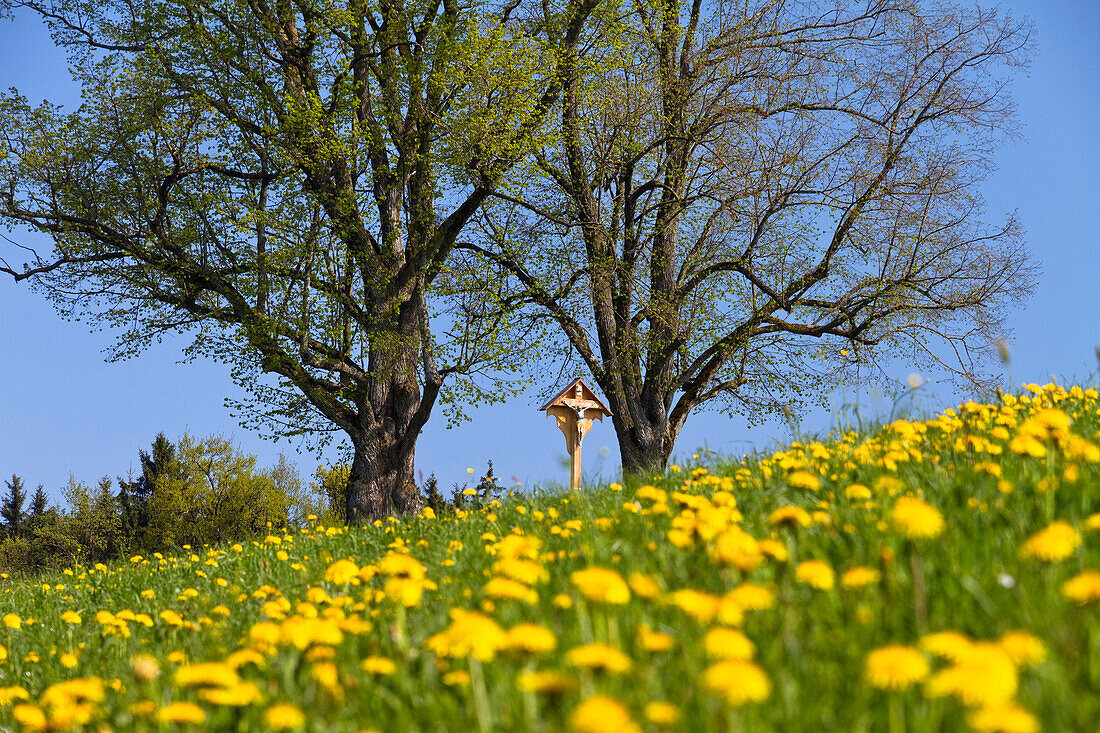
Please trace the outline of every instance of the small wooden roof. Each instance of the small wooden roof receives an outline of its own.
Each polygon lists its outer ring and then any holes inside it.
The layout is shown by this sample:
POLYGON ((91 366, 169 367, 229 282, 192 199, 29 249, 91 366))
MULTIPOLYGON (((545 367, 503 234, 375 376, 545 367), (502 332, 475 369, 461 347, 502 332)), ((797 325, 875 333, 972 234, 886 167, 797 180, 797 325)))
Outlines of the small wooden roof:
POLYGON ((572 381, 538 410, 546 410, 555 405, 562 405, 567 404, 565 400, 570 399, 575 392, 578 384, 581 388, 584 401, 596 403, 591 407, 597 407, 603 411, 606 416, 613 416, 612 412, 597 395, 580 377, 572 381))

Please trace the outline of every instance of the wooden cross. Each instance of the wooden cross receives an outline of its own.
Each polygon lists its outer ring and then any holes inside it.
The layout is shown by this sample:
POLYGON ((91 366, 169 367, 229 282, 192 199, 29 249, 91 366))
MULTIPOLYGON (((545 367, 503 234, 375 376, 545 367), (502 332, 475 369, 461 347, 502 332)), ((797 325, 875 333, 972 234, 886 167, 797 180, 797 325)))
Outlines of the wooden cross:
POLYGON ((570 479, 570 489, 580 488, 581 478, 581 445, 585 436, 591 428, 594 419, 598 419, 602 422, 603 418, 613 414, 588 385, 578 377, 554 397, 539 409, 554 417, 565 438, 571 464, 570 479))

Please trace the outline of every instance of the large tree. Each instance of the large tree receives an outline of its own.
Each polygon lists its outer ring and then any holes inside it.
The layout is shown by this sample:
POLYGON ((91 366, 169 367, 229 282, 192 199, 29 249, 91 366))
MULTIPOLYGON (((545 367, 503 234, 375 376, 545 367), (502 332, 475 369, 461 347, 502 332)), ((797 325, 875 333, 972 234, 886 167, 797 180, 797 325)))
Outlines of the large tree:
POLYGON ((41 14, 66 52, 85 101, 75 113, 10 94, 0 103, 0 216, 11 226, 46 233, 54 242, 49 252, 9 248, 0 270, 38 286, 67 314, 124 328, 117 353, 130 354, 166 332, 189 331, 196 336, 190 351, 226 361, 255 398, 239 403, 247 417, 282 435, 341 430, 354 452, 347 497, 350 520, 417 509, 413 469, 415 443, 449 375, 470 374, 503 353, 486 321, 464 322, 463 298, 433 302, 454 286, 445 266, 459 234, 504 172, 527 151, 560 94, 559 60, 585 40, 585 23, 597 0, 489 1, 461 4, 451 0, 37 0, 0 4, 41 14))
POLYGON ((968 379, 980 377, 979 351, 1000 333, 1005 305, 1029 291, 1034 276, 1013 217, 990 225, 977 189, 996 143, 1013 130, 1006 77, 1028 60, 1028 25, 998 12, 934 1, 624 0, 625 13, 602 20, 608 44, 566 59, 556 135, 485 206, 480 235, 459 245, 471 255, 469 271, 499 294, 504 308, 527 308, 531 317, 556 325, 562 355, 600 384, 612 410, 624 468, 630 473, 665 465, 689 413, 713 401, 754 418, 827 390, 827 385, 895 356, 933 361, 968 379))

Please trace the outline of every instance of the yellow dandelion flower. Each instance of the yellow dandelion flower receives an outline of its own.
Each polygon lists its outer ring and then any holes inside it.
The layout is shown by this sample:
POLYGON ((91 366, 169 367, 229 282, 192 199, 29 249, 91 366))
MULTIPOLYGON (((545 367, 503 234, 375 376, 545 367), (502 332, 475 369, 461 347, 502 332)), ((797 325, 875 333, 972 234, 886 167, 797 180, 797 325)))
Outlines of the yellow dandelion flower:
POLYGON ((639 645, 645 650, 651 652, 664 652, 669 650, 674 646, 675 642, 674 638, 669 634, 652 630, 647 624, 643 623, 638 626, 636 635, 639 645))
POLYGON ((455 670, 446 673, 440 678, 444 685, 455 687, 462 687, 470 684, 470 674, 464 670, 455 670))
POLYGON ((944 526, 943 517, 936 508, 914 496, 902 496, 897 501, 891 514, 892 521, 907 537, 914 539, 921 539, 937 537, 942 531, 944 526))
POLYGON ((921 638, 920 646, 935 656, 958 662, 966 658, 972 653, 974 642, 963 634, 953 631, 944 631, 926 635, 921 638))
POLYGON ((570 650, 565 656, 565 662, 571 666, 605 671, 612 674, 624 674, 632 668, 632 660, 620 650, 607 644, 599 643, 590 643, 570 650))
POLYGON ((564 594, 558 594, 553 597, 552 602, 555 607, 561 609, 570 609, 573 605, 573 600, 569 595, 562 593, 564 594))
POLYGON ((302 650, 314 645, 336 646, 343 642, 344 636, 338 620, 334 618, 310 618, 299 616, 293 616, 283 621, 279 627, 280 641, 302 650))
POLYGON ((70 610, 63 613, 61 617, 62 621, 68 624, 79 624, 83 621, 81 615, 74 611, 70 610))
POLYGON ((266 660, 260 653, 253 649, 246 648, 233 652, 224 659, 226 665, 236 670, 248 664, 252 664, 260 668, 266 666, 266 660))
POLYGON ((1018 681, 1016 668, 1010 656, 996 644, 975 641, 970 652, 958 663, 933 675, 927 682, 926 693, 932 697, 952 695, 968 706, 983 706, 998 705, 1008 702, 1016 692, 1018 681))
POLYGON ((177 628, 184 625, 184 621, 178 613, 170 609, 166 609, 159 614, 159 618, 169 627, 177 628))
POLYGON ((265 711, 263 719, 265 724, 268 729, 277 731, 290 730, 303 727, 306 721, 303 711, 295 705, 288 703, 278 703, 270 707, 265 711))
POLYGON ((767 675, 756 665, 749 661, 735 660, 723 660, 707 668, 702 675, 704 686, 722 695, 728 704, 738 707, 750 702, 760 702, 770 695, 771 685, 767 675))
POLYGON ((491 579, 484 587, 485 594, 493 598, 514 599, 530 604, 538 602, 538 593, 523 583, 511 578, 497 576, 491 579))
POLYGON ((871 568, 860 566, 847 569, 842 575, 841 580, 842 587, 847 588, 859 588, 879 581, 881 574, 878 570, 871 568))
POLYGON ((562 694, 573 691, 578 685, 575 680, 558 672, 550 671, 537 671, 529 670, 521 673, 517 681, 517 685, 520 690, 532 692, 538 694, 551 695, 562 694))
POLYGON ((484 662, 492 659, 505 641, 505 633, 497 623, 490 618, 478 612, 455 609, 451 611, 452 622, 447 629, 430 637, 425 645, 439 657, 460 657, 473 656, 484 662))
POLYGON ((157 712, 157 719, 161 722, 167 722, 200 724, 206 721, 206 714, 199 706, 188 702, 176 702, 162 708, 157 712))
POLYGON ((250 682, 244 682, 227 688, 220 688, 216 687, 201 689, 197 693, 200 699, 215 705, 230 707, 242 707, 254 704, 261 700, 262 694, 258 686, 250 682))
POLYGON ((384 575, 396 577, 404 577, 415 580, 423 579, 426 574, 426 567, 412 556, 398 553, 390 553, 378 563, 378 571, 384 575))
POLYGON ((1034 534, 1026 540, 1021 549, 1022 556, 1029 559, 1034 559, 1049 562, 1059 562, 1071 556, 1082 543, 1082 539, 1079 533, 1068 523, 1064 521, 1055 521, 1042 530, 1034 534))
POLYGON ((47 718, 44 712, 40 708, 27 704, 18 704, 13 710, 13 717, 25 730, 32 731, 37 731, 46 730, 47 726, 47 718))
POLYGON ((549 652, 557 647, 557 639, 553 632, 541 625, 532 623, 520 623, 508 630, 502 648, 512 651, 534 654, 549 652))
POLYGON ((775 605, 776 599, 774 591, 767 587, 752 583, 744 583, 725 594, 724 600, 728 600, 740 608, 747 611, 758 611, 772 609, 775 605))
POLYGON ((1086 518, 1084 525, 1085 529, 1092 531, 1100 530, 1100 513, 1095 513, 1086 518))
POLYGON ((777 508, 769 514, 768 523, 772 527, 785 525, 792 527, 807 527, 814 523, 810 513, 801 508, 787 505, 777 508))
POLYGON ((1100 601, 1100 572, 1092 571, 1084 571, 1062 585, 1062 592, 1065 597, 1079 605, 1083 605, 1100 601))
POLYGON ((760 542, 751 535, 738 526, 733 525, 724 530, 714 538, 713 545, 711 549, 711 557, 719 563, 733 566, 746 573, 751 572, 757 568, 764 560, 764 553, 760 542))
POLYGON ((131 714, 140 717, 145 717, 153 715, 156 711, 157 707, 155 702, 151 700, 141 700, 130 705, 128 709, 131 714))
POLYGON ((903 690, 924 679, 929 674, 930 668, 928 662, 920 652, 912 647, 901 645, 888 645, 872 651, 867 657, 865 663, 865 677, 873 687, 886 690, 903 690))
POLYGON ((341 559, 333 563, 326 569, 324 577, 326 581, 338 585, 342 585, 347 584, 358 578, 360 569, 356 563, 347 559, 341 559))
POLYGON ((644 714, 647 720, 660 727, 671 726, 678 722, 681 716, 680 709, 675 705, 666 701, 653 701, 646 704, 644 710, 644 714))
POLYGON ((639 733, 640 729, 633 721, 628 710, 625 705, 611 698, 604 696, 594 696, 586 699, 576 708, 572 712, 569 717, 569 725, 570 729, 584 733, 639 733))
POLYGON ((804 583, 818 590, 829 590, 834 587, 835 577, 833 569, 823 561, 813 560, 808 560, 799 564, 796 569, 795 578, 798 582, 804 583))
POLYGON ((670 600, 673 605, 679 608, 698 622, 704 624, 709 623, 719 611, 721 604, 721 598, 707 593, 691 589, 680 589, 671 594, 670 600))
POLYGON ((755 646, 743 633, 738 630, 720 627, 710 630, 705 637, 704 645, 707 655, 715 659, 751 660, 755 652, 755 646))
POLYGON ((864 501, 872 498, 872 492, 868 487, 860 484, 853 484, 845 489, 844 493, 847 498, 851 499, 864 501))
POLYGON ((9 612, 3 616, 3 625, 12 629, 19 629, 22 624, 22 619, 17 613, 9 612))
POLYGON ((649 600, 658 597, 661 591, 658 581, 654 576, 648 575, 638 572, 632 572, 628 578, 628 583, 633 593, 641 598, 649 600))
POLYGON ((382 676, 387 676, 393 674, 396 670, 396 665, 394 661, 388 657, 376 656, 367 656, 360 664, 361 669, 367 673, 382 676))
POLYGON ((997 705, 982 707, 967 717, 968 724, 976 731, 995 733, 1037 733, 1040 729, 1038 720, 1028 711, 1012 703, 1003 703, 997 705))
POLYGON ((593 601, 621 605, 629 602, 631 596, 629 587, 624 579, 615 570, 599 567, 590 567, 585 569, 573 572, 570 577, 571 581, 584 596, 593 601))
POLYGON ((230 687, 240 684, 240 679, 235 669, 222 662, 207 662, 182 666, 175 671, 174 678, 175 685, 179 687, 201 687, 205 686, 230 687))
POLYGON ((504 557, 493 563, 493 571, 498 574, 527 585, 532 585, 546 580, 548 576, 546 569, 536 561, 524 558, 504 557))
POLYGON ((806 471, 796 471, 788 475, 786 480, 789 485, 795 488, 799 488, 813 491, 821 488, 821 479, 816 475, 806 471))
POLYGON ((27 690, 21 686, 13 686, 9 687, 0 687, 0 707, 10 707, 15 700, 28 700, 30 696, 27 690))
POLYGON ((757 548, 762 555, 773 559, 779 562, 786 562, 789 558, 789 553, 786 546, 777 540, 769 538, 765 538, 757 541, 757 548))
POLYGON ((1010 631, 1000 637, 998 644, 1009 656, 1018 667, 1029 667, 1041 663, 1046 656, 1046 649, 1043 643, 1036 637, 1024 631, 1010 631))

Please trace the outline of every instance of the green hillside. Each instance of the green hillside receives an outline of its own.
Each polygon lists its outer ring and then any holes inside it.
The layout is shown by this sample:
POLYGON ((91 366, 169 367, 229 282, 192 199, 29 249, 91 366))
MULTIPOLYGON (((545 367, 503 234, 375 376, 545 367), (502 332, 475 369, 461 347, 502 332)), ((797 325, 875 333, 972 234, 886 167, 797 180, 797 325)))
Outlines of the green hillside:
POLYGON ((1093 730, 1100 717, 1100 405, 1096 390, 1046 385, 991 406, 968 403, 924 423, 896 422, 871 435, 850 434, 739 462, 679 466, 643 485, 595 487, 573 495, 506 496, 481 508, 354 529, 315 526, 294 532, 275 530, 262 542, 134 558, 117 566, 78 567, 32 582, 5 580, 0 593, 0 725, 27 729, 368 730, 792 731, 1093 730))

